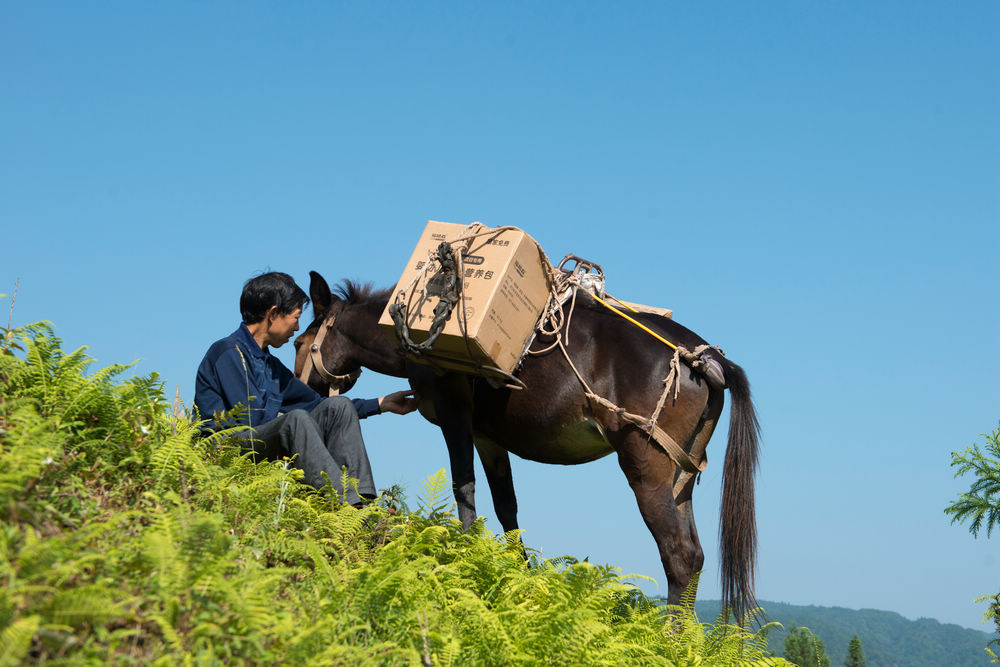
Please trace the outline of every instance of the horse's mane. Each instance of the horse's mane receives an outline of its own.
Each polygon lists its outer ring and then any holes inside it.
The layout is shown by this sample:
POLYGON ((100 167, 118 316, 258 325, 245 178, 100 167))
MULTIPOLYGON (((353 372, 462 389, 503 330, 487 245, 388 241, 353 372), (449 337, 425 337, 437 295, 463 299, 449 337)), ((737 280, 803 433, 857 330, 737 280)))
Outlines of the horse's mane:
POLYGON ((343 279, 340 284, 335 285, 332 290, 333 294, 341 299, 348 305, 368 305, 374 302, 387 300, 393 288, 375 289, 372 282, 362 283, 359 281, 348 279, 343 279))

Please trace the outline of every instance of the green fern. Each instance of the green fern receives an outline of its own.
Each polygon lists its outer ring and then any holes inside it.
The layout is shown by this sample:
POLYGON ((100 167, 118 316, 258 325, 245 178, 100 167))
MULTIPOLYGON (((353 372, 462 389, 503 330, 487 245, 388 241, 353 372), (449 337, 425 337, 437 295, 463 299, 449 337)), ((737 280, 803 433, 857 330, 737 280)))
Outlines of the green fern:
POLYGON ((423 493, 418 500, 418 513, 427 516, 428 520, 435 521, 448 516, 452 504, 450 492, 450 482, 446 471, 442 468, 425 480, 423 493))
MULTIPOLYGON (((90 374, 84 347, 66 355, 50 325, 43 323, 4 332, 4 353, 0 355, 0 576, 0 654, 17 662, 180 664, 585 664, 592 665, 701 664, 780 664, 760 653, 760 636, 726 624, 701 625, 686 604, 665 617, 616 568, 565 557, 547 559, 523 544, 520 531, 494 536, 480 518, 466 531, 455 516, 450 484, 444 469, 427 478, 416 511, 390 516, 378 501, 356 509, 344 504, 335 484, 318 491, 301 483, 302 472, 286 462, 255 461, 243 451, 239 427, 201 437, 199 427, 169 407, 156 374, 121 380, 127 366, 114 365, 90 374)), ((342 474, 340 489, 353 483, 342 474)))
POLYGON ((0 636, 0 667, 15 667, 20 664, 26 659, 32 640, 40 625, 40 618, 36 615, 26 617, 16 620, 1 631, 0 636))
POLYGON ((45 617, 57 624, 62 624, 77 628, 89 628, 116 619, 125 619, 128 615, 125 609, 126 601, 121 599, 120 592, 104 584, 91 584, 58 590, 45 607, 41 607, 45 612, 45 617))

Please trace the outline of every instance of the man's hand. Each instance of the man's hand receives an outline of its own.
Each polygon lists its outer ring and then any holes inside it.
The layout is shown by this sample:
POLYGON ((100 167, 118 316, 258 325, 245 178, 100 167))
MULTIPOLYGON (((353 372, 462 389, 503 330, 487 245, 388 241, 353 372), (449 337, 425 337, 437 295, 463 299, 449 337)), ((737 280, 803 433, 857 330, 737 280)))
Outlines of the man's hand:
POLYGON ((419 400, 414 391, 410 390, 404 390, 387 395, 378 399, 380 412, 390 412, 402 415, 407 414, 415 410, 418 406, 419 400))

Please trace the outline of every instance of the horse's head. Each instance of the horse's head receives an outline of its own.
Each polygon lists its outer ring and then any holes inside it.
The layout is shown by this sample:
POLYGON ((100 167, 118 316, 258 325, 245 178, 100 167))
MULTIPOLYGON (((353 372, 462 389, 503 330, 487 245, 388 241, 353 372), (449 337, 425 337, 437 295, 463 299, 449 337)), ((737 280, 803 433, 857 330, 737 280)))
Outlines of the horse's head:
POLYGON ((344 312, 346 305, 345 300, 333 294, 324 278, 316 272, 311 271, 310 294, 314 317, 312 322, 294 341, 296 351, 295 374, 300 379, 322 395, 344 393, 353 387, 361 371, 361 361, 352 358, 350 340, 338 326, 337 318, 344 312))
POLYGON ((295 341, 296 353, 295 374, 324 396, 332 386, 343 394, 353 386, 362 366, 383 374, 405 377, 405 358, 395 341, 380 328, 378 320, 388 302, 391 290, 374 291, 370 285, 361 285, 352 281, 345 281, 333 291, 321 275, 311 271, 310 295, 314 316, 313 321, 295 341))

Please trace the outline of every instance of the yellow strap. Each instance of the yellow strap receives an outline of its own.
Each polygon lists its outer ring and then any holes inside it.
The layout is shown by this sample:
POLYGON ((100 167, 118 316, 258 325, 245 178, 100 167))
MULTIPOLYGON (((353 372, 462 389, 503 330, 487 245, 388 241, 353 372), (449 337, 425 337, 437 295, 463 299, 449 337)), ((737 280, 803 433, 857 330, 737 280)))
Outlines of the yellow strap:
POLYGON ((612 295, 606 294, 611 298, 615 300, 615 301, 629 310, 635 313, 639 313, 639 311, 626 302, 621 301, 612 295))
POLYGON ((675 350, 677 349, 677 346, 671 343, 636 320, 610 305, 602 299, 591 292, 587 291, 588 294, 607 308, 648 333, 658 340, 675 350))

